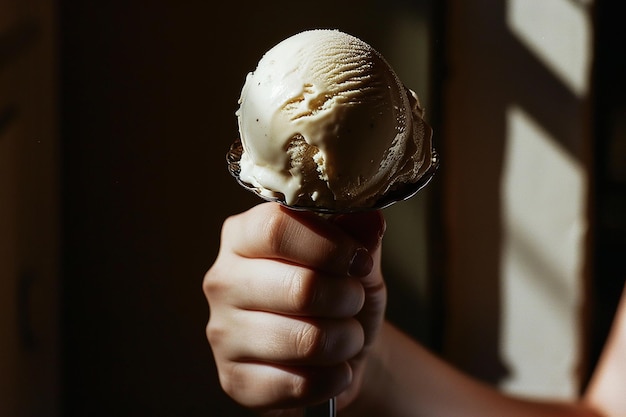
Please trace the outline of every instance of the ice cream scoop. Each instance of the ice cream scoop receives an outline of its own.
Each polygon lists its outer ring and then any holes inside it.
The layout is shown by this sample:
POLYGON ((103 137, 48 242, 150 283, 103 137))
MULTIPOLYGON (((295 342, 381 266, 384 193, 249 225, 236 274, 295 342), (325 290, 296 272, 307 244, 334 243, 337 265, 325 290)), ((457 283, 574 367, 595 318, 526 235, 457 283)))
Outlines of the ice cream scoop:
POLYGON ((228 157, 231 171, 242 185, 267 199, 279 201, 289 206, 322 211, 350 211, 381 207, 413 194, 431 178, 438 161, 431 144, 432 130, 423 119, 423 111, 415 93, 404 86, 382 55, 362 40, 337 30, 311 30, 296 34, 282 41, 265 53, 254 71, 248 74, 240 96, 237 113, 240 140, 234 144, 228 157))

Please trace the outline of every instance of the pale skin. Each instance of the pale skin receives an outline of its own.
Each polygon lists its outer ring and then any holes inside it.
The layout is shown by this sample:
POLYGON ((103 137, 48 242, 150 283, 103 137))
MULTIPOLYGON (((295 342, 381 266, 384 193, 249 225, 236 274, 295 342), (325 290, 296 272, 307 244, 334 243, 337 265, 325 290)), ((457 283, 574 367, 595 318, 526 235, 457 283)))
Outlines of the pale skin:
POLYGON ((221 384, 226 393, 244 406, 270 416, 300 416, 303 407, 337 396, 339 416, 447 416, 507 416, 511 417, 626 416, 626 305, 620 308, 614 329, 588 390, 579 401, 568 402, 530 401, 508 396, 461 373, 425 349, 385 320, 386 289, 380 266, 382 238, 386 227, 382 213, 375 211, 326 219, 311 213, 291 211, 274 203, 265 203, 224 221, 219 255, 205 277, 203 288, 210 307, 207 336, 214 355, 221 384))

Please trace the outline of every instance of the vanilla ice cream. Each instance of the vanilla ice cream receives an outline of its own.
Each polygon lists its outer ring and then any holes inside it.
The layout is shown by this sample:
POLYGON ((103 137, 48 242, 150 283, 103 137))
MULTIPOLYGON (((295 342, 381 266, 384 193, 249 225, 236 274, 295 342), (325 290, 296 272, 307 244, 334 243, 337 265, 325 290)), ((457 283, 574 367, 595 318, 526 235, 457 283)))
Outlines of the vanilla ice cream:
POLYGON ((336 30, 312 30, 299 33, 277 44, 262 57, 255 71, 248 74, 241 94, 237 116, 243 151, 240 162, 240 180, 253 186, 263 195, 282 199, 287 205, 331 209, 369 207, 375 204, 382 195, 404 184, 416 182, 430 166, 432 154, 430 127, 422 120, 423 113, 416 95, 402 84, 393 70, 379 53, 360 39, 336 30))

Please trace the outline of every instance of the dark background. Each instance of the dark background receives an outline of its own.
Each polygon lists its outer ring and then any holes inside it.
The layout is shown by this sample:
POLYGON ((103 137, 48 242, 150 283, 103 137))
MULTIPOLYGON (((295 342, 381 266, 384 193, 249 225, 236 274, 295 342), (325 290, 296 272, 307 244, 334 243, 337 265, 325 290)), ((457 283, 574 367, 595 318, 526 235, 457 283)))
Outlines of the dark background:
MULTIPOLYGON (((62 416, 230 416, 247 415, 221 392, 204 330, 209 312, 201 290, 201 280, 217 253, 220 226, 225 217, 258 202, 237 187, 224 168, 224 153, 237 134, 234 114, 243 80, 266 49, 285 37, 310 27, 338 27, 363 38, 377 47, 385 44, 387 12, 392 6, 415 13, 422 11, 422 3, 366 1, 355 7, 342 3, 321 2, 305 11, 299 2, 233 2, 219 5, 205 1, 61 0, 59 9, 60 35, 63 247, 62 280, 62 416)), ((626 248, 626 184, 608 168, 613 150, 609 138, 615 109, 626 109, 624 80, 626 47, 620 2, 597 1, 594 123, 594 177, 592 289, 595 293, 592 362, 603 340, 626 273, 622 259, 626 248)), ((434 41, 440 48, 444 41, 444 8, 433 11, 434 41)), ((434 125, 446 122, 435 97, 430 108, 434 125)), ((445 80, 445 71, 432 78, 433 97, 445 80)), ((434 55, 433 68, 444 68, 442 55, 434 55)), ((440 235, 434 234, 433 248, 445 247, 440 235)), ((441 345, 435 334, 432 346, 441 345)))
MULTIPOLYGON (((202 278, 217 253, 220 225, 226 216, 244 210, 259 201, 238 188, 225 169, 225 153, 237 133, 235 110, 246 73, 253 70, 264 51, 282 39, 306 28, 337 27, 375 43, 384 40, 385 12, 394 6, 377 2, 359 2, 358 7, 332 2, 316 2, 303 13, 300 2, 232 2, 218 6, 213 2, 197 0, 176 1, 62 0, 59 7, 60 37, 63 240, 62 305, 62 416, 231 416, 247 414, 232 403, 220 390, 205 331, 209 311, 201 289, 202 278)), ((416 13, 415 4, 400 2, 397 6, 416 13)))

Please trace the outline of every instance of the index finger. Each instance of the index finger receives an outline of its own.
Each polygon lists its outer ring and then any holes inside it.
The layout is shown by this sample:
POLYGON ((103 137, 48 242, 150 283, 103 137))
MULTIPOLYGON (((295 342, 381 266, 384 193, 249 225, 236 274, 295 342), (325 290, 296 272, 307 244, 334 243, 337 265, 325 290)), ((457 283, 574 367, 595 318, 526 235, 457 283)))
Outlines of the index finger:
POLYGON ((243 257, 255 258, 278 259, 311 268, 337 276, 365 276, 371 272, 374 263, 367 249, 359 242, 330 222, 313 213, 292 211, 276 203, 263 203, 241 214, 231 217, 225 221, 222 233, 223 246, 243 257))

